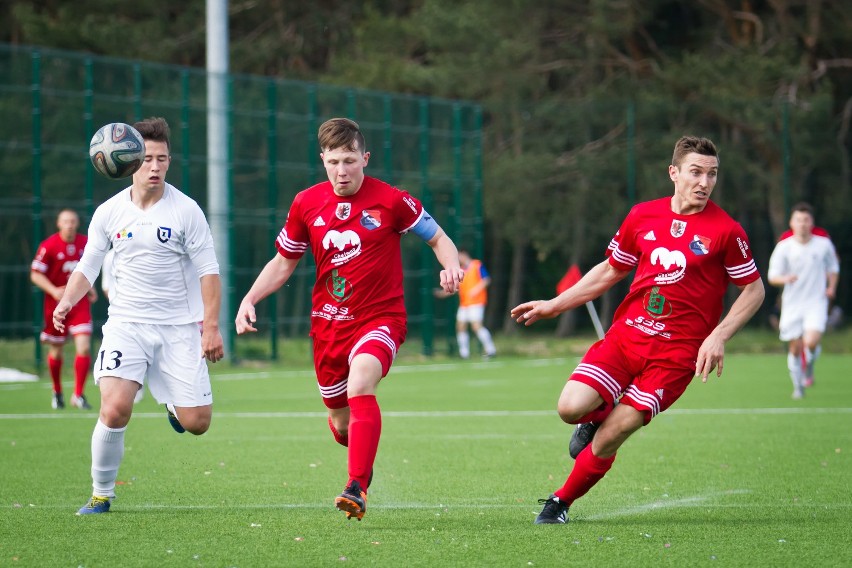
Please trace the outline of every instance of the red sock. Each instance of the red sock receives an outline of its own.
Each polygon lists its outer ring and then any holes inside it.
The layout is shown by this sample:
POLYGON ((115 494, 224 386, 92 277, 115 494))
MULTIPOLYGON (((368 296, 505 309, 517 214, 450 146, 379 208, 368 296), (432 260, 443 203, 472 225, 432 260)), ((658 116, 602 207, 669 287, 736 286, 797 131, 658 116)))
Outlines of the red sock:
POLYGON ((592 422, 599 424, 603 422, 606 417, 610 414, 614 407, 605 403, 602 406, 577 420, 577 424, 592 422))
POLYGON ((74 367, 75 369, 75 396, 79 397, 83 395, 84 387, 91 363, 91 357, 88 355, 83 356, 79 355, 75 357, 74 367))
POLYGON ((350 480, 357 480, 362 488, 366 490, 377 452, 381 431, 381 414, 375 395, 361 395, 349 399, 350 412, 348 466, 350 480))
POLYGON ((338 431, 333 424, 331 417, 329 415, 328 420, 328 424, 331 431, 336 442, 344 447, 348 447, 349 442, 348 435, 341 435, 338 431))
POLYGON ((56 359, 49 356, 47 358, 49 371, 53 384, 53 391, 58 394, 64 392, 62 391, 61 376, 61 369, 63 362, 62 358, 56 359))
POLYGON ((593 455, 591 444, 583 449, 576 459, 575 464, 564 485, 554 493, 561 500, 570 506, 576 500, 588 492, 610 469, 615 459, 615 455, 605 459, 593 455))

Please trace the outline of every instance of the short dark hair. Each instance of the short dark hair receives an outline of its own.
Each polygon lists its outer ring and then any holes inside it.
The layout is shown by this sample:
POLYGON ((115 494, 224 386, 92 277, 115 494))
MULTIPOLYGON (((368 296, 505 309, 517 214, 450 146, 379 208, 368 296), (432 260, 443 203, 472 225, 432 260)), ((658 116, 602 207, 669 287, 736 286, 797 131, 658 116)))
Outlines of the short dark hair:
POLYGON ((791 214, 797 212, 804 212, 809 214, 813 220, 815 218, 814 209, 809 203, 805 202, 798 202, 792 206, 791 210, 791 214))
POLYGON ((322 151, 332 150, 342 148, 348 151, 359 151, 365 154, 366 150, 365 140, 363 135, 360 130, 359 126, 356 122, 346 118, 332 118, 321 125, 318 132, 318 139, 320 147, 322 151))
POLYGON ((703 155, 716 157, 718 162, 718 152, 713 142, 709 139, 692 136, 683 136, 675 144, 672 160, 672 165, 679 169, 682 162, 685 156, 691 153, 697 153, 703 155))
POLYGON ((170 153, 170 128, 166 120, 161 117, 151 117, 138 122, 133 125, 142 135, 144 140, 148 140, 166 143, 167 147, 170 153))

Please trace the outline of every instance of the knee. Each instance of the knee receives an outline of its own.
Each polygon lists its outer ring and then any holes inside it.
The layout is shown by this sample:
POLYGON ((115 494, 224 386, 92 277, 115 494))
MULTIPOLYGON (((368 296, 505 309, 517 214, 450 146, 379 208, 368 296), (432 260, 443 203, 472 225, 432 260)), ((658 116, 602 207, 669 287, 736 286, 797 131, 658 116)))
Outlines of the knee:
POLYGON ((559 400, 557 407, 557 412, 563 421, 570 424, 575 424, 579 422, 579 419, 588 414, 592 409, 588 409, 572 400, 559 400))
POLYGON ((194 435, 199 436, 208 431, 211 423, 211 416, 200 416, 191 421, 187 424, 181 423, 186 430, 188 432, 194 435))

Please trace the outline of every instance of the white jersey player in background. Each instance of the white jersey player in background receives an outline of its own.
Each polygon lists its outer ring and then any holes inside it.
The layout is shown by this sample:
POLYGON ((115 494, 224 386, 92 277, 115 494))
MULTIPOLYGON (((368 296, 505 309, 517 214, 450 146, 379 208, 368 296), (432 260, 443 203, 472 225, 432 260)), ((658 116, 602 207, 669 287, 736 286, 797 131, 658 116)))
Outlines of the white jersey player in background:
POLYGON ((812 369, 818 354, 817 347, 826 328, 829 301, 835 297, 839 273, 839 265, 835 249, 829 238, 813 234, 814 216, 812 207, 806 203, 800 203, 793 206, 790 221, 793 236, 778 242, 770 258, 768 273, 768 281, 772 286, 783 287, 779 331, 780 340, 789 342, 788 355, 788 367, 794 388, 793 399, 803 398, 806 374, 801 364, 803 354, 807 368, 812 369))
POLYGON ((95 357, 93 376, 101 391, 100 415, 92 436, 92 459, 93 497, 77 514, 108 513, 124 449, 124 435, 131 416, 135 395, 146 380, 151 394, 159 403, 166 404, 169 421, 175 430, 200 435, 208 430, 212 416, 212 392, 205 358, 213 363, 223 358, 223 341, 218 322, 221 299, 221 282, 209 224, 197 203, 164 180, 170 164, 169 127, 163 118, 152 118, 133 124, 145 140, 145 159, 139 170, 133 174, 132 184, 97 208, 90 223, 87 247, 54 312, 54 325, 61 330, 66 314, 94 283, 111 244, 115 251, 113 272, 115 283, 99 353, 95 357))

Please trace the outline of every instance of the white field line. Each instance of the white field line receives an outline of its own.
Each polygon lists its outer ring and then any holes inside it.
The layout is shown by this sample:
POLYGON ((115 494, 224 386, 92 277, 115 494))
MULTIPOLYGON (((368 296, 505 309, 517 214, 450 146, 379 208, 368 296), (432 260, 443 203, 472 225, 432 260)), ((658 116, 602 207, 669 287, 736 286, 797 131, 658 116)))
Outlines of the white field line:
POLYGON ((657 500, 653 502, 642 505, 633 506, 609 512, 581 517, 585 520, 601 520, 624 516, 632 516, 646 512, 673 508, 702 507, 712 507, 718 505, 708 504, 707 501, 730 495, 740 495, 752 493, 750 490, 740 490, 718 492, 677 499, 665 500, 657 500))
MULTIPOLYGON (((710 409, 668 409, 665 415, 813 415, 852 414, 852 408, 847 407, 829 408, 732 408, 710 409)), ((554 410, 457 410, 455 411, 382 411, 383 417, 404 418, 442 418, 465 417, 487 418, 500 417, 513 418, 536 417, 548 417, 556 415, 554 410)), ((235 418, 244 419, 256 419, 283 418, 287 419, 308 418, 323 418, 327 416, 326 412, 214 412, 214 416, 219 419, 235 418)), ((0 414, 0 420, 51 419, 72 419, 97 417, 97 413, 67 411, 62 413, 14 414, 0 414)), ((133 418, 150 418, 163 419, 164 413, 149 413, 134 413, 133 418)))

